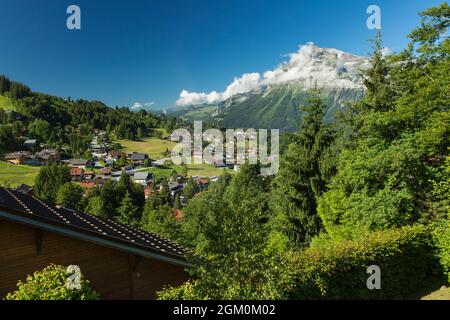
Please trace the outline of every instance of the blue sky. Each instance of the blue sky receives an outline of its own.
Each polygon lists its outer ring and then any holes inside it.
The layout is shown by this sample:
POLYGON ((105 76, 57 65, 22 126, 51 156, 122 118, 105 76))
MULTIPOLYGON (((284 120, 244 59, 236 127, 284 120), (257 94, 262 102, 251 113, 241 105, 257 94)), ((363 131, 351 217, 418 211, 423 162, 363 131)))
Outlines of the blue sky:
POLYGON ((34 90, 65 97, 101 100, 111 106, 130 106, 135 102, 154 102, 153 108, 172 107, 183 89, 200 92, 221 91, 236 77, 248 72, 263 72, 273 68, 286 59, 285 54, 297 51, 297 46, 311 41, 321 47, 332 47, 355 54, 366 55, 370 50, 369 41, 375 32, 366 28, 366 9, 371 4, 380 5, 382 12, 382 30, 385 46, 395 51, 405 47, 409 31, 419 24, 418 12, 431 6, 440 4, 442 0, 372 0, 327 1, 277 0, 187 0, 183 1, 167 0, 152 1, 136 0, 121 1, 87 0, 26 0, 0 0, 0 72, 28 85, 34 90), (81 8, 82 30, 71 31, 66 28, 66 8, 74 3, 81 8))

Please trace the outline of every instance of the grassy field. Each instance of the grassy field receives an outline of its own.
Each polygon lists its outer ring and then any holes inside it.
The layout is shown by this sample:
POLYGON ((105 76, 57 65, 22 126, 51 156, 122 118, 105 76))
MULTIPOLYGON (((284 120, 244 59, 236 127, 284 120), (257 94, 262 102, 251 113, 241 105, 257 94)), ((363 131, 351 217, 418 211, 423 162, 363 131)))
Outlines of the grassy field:
POLYGON ((174 142, 165 140, 151 137, 152 138, 145 138, 140 141, 136 141, 121 139, 115 140, 115 142, 120 143, 123 148, 121 151, 130 153, 133 152, 139 152, 149 154, 152 159, 156 160, 164 158, 163 152, 167 149, 170 151, 177 144, 174 142))
MULTIPOLYGON (((218 176, 222 174, 224 169, 220 168, 216 168, 212 165, 204 164, 197 165, 193 164, 188 166, 188 176, 194 176, 209 177, 218 176)), ((182 166, 172 165, 171 166, 157 167, 146 168, 138 171, 148 172, 153 173, 158 180, 160 177, 169 177, 174 169, 176 171, 180 174, 182 171, 182 166)), ((227 172, 231 173, 235 172, 232 170, 227 170, 227 172)))
POLYGON ((450 287, 444 286, 442 286, 442 287, 422 297, 421 300, 450 300, 450 287))
POLYGON ((7 162, 0 161, 0 184, 4 186, 15 187, 23 183, 25 184, 32 185, 34 184, 34 180, 39 171, 39 167, 26 166, 22 165, 14 165, 6 163, 7 162))
POLYGON ((0 95, 0 109, 9 110, 15 110, 15 108, 12 104, 10 99, 9 98, 2 95, 0 95))

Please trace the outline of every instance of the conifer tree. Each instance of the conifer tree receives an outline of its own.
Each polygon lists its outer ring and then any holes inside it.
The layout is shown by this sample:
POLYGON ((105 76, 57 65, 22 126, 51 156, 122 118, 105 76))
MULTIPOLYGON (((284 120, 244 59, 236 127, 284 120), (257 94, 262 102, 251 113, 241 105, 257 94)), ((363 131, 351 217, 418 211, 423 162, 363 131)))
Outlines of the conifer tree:
POLYGON ((318 234, 321 228, 321 223, 317 213, 316 198, 323 193, 327 179, 333 169, 333 165, 328 157, 329 149, 333 142, 334 133, 330 125, 326 124, 323 119, 326 109, 326 105, 320 95, 319 91, 315 90, 306 105, 302 109, 303 119, 300 131, 296 133, 284 156, 281 160, 280 169, 272 184, 271 201, 270 205, 275 214, 271 220, 274 230, 283 233, 295 245, 301 245, 307 243, 313 236, 318 234))

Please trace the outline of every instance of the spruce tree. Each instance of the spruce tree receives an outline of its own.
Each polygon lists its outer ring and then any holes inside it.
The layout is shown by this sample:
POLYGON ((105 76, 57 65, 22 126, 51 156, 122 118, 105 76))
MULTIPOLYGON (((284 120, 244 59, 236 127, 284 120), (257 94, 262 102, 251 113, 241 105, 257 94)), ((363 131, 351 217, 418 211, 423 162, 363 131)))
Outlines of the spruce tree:
POLYGON ((326 106, 318 90, 314 90, 307 104, 302 107, 303 118, 300 131, 296 133, 286 152, 281 159, 280 169, 272 184, 271 199, 270 205, 275 214, 270 221, 275 232, 280 232, 286 236, 293 245, 303 245, 310 241, 312 237, 318 234, 321 228, 321 222, 317 212, 316 198, 322 194, 325 189, 326 180, 333 168, 332 160, 328 156, 330 147, 334 140, 334 133, 330 125, 325 123, 323 119, 326 111, 326 106))

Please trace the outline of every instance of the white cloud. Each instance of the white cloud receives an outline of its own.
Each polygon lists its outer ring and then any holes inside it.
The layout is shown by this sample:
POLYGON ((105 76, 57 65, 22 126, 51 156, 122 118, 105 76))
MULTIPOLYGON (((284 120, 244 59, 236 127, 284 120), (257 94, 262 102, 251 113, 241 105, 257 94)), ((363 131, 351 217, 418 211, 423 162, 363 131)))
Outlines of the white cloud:
POLYGON ((222 92, 211 91, 211 93, 182 91, 175 105, 182 106, 205 104, 214 104, 225 100, 234 95, 245 93, 265 87, 290 82, 296 82, 301 83, 304 87, 321 86, 347 87, 352 88, 362 86, 357 77, 358 68, 365 65, 366 59, 339 50, 319 48, 312 43, 308 43, 299 47, 298 51, 287 55, 289 59, 272 70, 268 70, 261 75, 258 73, 247 73, 237 78, 222 92))
POLYGON ((129 108, 134 111, 141 109, 145 107, 150 107, 156 103, 154 102, 146 102, 144 103, 136 102, 129 108))
POLYGON ((131 107, 130 109, 135 110, 137 110, 143 108, 143 105, 141 103, 137 102, 135 102, 131 107))
POLYGON ((215 91, 213 91, 207 94, 207 93, 188 92, 187 90, 182 90, 182 91, 179 98, 176 103, 176 104, 180 106, 197 105, 207 103, 211 103, 211 104, 219 102, 221 98, 220 94, 215 91))

